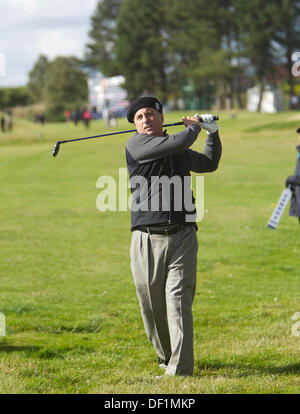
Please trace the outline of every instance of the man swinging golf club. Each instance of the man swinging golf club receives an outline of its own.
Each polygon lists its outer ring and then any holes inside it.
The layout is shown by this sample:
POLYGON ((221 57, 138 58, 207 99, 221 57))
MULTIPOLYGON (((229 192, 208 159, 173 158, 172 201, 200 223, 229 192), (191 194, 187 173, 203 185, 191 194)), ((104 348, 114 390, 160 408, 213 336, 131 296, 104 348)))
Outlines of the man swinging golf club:
POLYGON ((130 105, 127 115, 127 120, 135 125, 137 132, 126 142, 126 158, 131 184, 132 199, 131 216, 131 224, 132 236, 130 252, 132 273, 136 287, 145 329, 148 337, 155 349, 161 367, 166 367, 166 375, 192 375, 194 366, 193 347, 193 326, 192 307, 196 286, 196 272, 198 243, 196 234, 197 228, 195 217, 191 221, 191 212, 195 213, 194 198, 189 184, 190 171, 199 173, 212 172, 218 168, 222 147, 218 132, 218 127, 211 114, 203 114, 200 121, 198 115, 182 118, 185 129, 170 136, 163 129, 164 118, 162 104, 154 97, 141 97, 130 105), (203 154, 189 149, 196 140, 202 128, 207 131, 207 138, 203 154), (170 186, 165 186, 166 178, 170 186), (190 203, 185 203, 188 198, 190 203))

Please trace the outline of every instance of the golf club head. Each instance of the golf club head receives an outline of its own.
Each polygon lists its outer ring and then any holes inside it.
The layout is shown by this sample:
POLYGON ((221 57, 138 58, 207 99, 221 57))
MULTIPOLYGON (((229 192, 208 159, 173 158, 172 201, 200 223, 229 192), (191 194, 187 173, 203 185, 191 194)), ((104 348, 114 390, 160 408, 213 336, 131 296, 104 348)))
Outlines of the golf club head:
POLYGON ((60 142, 57 142, 54 147, 52 155, 54 156, 52 157, 56 157, 59 151, 60 147, 60 142))

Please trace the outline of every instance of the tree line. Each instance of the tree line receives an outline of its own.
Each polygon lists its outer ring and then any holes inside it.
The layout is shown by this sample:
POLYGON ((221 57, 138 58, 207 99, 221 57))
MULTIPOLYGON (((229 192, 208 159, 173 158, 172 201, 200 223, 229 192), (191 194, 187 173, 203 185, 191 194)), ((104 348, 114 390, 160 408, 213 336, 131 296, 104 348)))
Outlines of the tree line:
POLYGON ((196 96, 214 94, 218 107, 237 105, 242 106, 241 92, 252 82, 259 85, 261 93, 267 83, 274 85, 283 80, 287 80, 290 96, 295 94, 295 78, 292 74, 292 55, 300 45, 300 2, 295 0, 209 0, 142 0, 100 0, 91 19, 91 27, 86 54, 86 64, 100 70, 105 76, 125 75, 125 84, 130 100, 144 93, 158 94, 165 102, 169 97, 180 98, 185 91, 193 90, 196 96))
POLYGON ((86 71, 83 70, 83 62, 75 57, 64 57, 60 56, 51 61, 45 55, 40 55, 29 74, 29 81, 26 87, 16 88, 0 88, 0 106, 2 109, 14 107, 20 105, 30 105, 36 103, 41 103, 45 104, 46 110, 46 120, 62 121, 66 118, 64 114, 67 109, 71 111, 84 105, 88 102, 88 77, 86 71))
POLYGON ((84 59, 58 57, 52 61, 41 55, 30 72, 27 87, 8 91, 7 88, 0 89, 0 106, 9 107, 19 104, 42 102, 46 104, 49 118, 62 117, 65 109, 71 109, 86 104, 88 100, 88 85, 87 80, 89 70, 97 70, 107 77, 122 75, 126 78, 124 87, 128 92, 129 101, 143 94, 153 94, 159 96, 164 103, 171 99, 176 103, 182 98, 195 99, 195 106, 210 107, 213 101, 218 108, 244 107, 244 91, 253 84, 260 85, 261 96, 266 84, 277 85, 284 83, 290 96, 297 94, 299 86, 299 79, 292 75, 292 56, 295 51, 300 49, 300 1, 292 0, 197 0, 99 0, 94 13, 91 17, 89 36, 84 59))
POLYGON ((46 56, 41 55, 37 61, 29 74, 28 90, 31 97, 35 102, 44 102, 47 109, 47 118, 60 120, 64 120, 64 113, 67 109, 71 111, 87 103, 88 99, 88 85, 87 74, 83 70, 83 62, 74 57, 56 57, 53 61, 49 61, 46 56))
POLYGON ((28 92, 27 87, 21 87, 6 87, 0 88, 0 109, 11 108, 17 105, 28 105, 33 102, 30 97, 28 92))

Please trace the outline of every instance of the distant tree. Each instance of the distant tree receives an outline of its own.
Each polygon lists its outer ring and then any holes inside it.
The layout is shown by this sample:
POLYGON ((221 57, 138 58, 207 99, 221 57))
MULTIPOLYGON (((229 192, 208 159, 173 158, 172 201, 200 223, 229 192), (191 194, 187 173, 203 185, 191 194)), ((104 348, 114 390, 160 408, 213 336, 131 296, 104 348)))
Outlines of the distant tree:
POLYGON ((41 102, 44 100, 45 82, 46 77, 48 68, 50 63, 47 57, 41 54, 29 74, 28 91, 34 102, 41 102))
POLYGON ((171 73, 177 85, 184 82, 193 86, 194 92, 198 99, 201 98, 203 104, 209 107, 210 103, 210 96, 214 93, 219 107, 231 107, 234 93, 234 85, 237 75, 242 71, 239 67, 237 58, 239 54, 238 29, 236 21, 236 13, 231 0, 211 0, 207 8, 207 0, 170 0, 169 11, 166 18, 168 37, 168 47, 173 69, 171 73))
POLYGON ((117 39, 116 28, 117 17, 122 0, 99 0, 94 14, 91 18, 91 28, 89 32, 89 36, 90 40, 86 46, 86 54, 85 59, 87 66, 98 70, 106 76, 112 76, 120 74, 115 58, 115 44, 117 39))
POLYGON ((182 86, 186 83, 192 82, 197 95, 213 86, 224 105, 227 96, 232 96, 232 86, 234 77, 240 72, 236 63, 234 67, 232 62, 236 52, 235 48, 237 44, 235 40, 238 32, 234 18, 234 11, 231 0, 211 0, 208 8, 206 0, 142 0, 112 0, 99 1, 96 12, 92 18, 92 28, 90 32, 90 37, 94 42, 87 44, 87 51, 86 60, 88 65, 98 69, 107 76, 121 74, 125 76, 125 85, 130 99, 144 93, 157 94, 164 100, 170 95, 175 98, 179 98, 182 93, 182 86))
POLYGON ((263 0, 210 0, 208 5, 207 0, 99 0, 96 11, 92 19, 92 27, 90 33, 91 42, 87 45, 86 61, 89 66, 99 70, 106 76, 124 75, 126 88, 130 99, 142 94, 156 94, 166 101, 168 97, 181 98, 183 94, 183 89, 191 91, 209 106, 211 94, 215 95, 217 105, 221 108, 231 109, 234 99, 238 105, 242 105, 241 92, 249 86, 251 80, 260 86, 259 110, 264 89, 267 82, 275 83, 279 73, 276 67, 285 61, 289 75, 290 93, 294 91, 291 71, 293 50, 300 47, 300 24, 299 20, 300 0, 274 0, 270 2, 263 0))
POLYGON ((274 66, 277 64, 276 59, 276 54, 274 48, 274 40, 277 21, 277 16, 278 10, 276 2, 267 2, 264 0, 252 0, 251 2, 240 0, 235 0, 234 4, 238 13, 238 19, 239 31, 243 47, 243 51, 244 57, 249 59, 250 64, 255 68, 255 80, 258 84, 260 89, 260 96, 257 111, 260 111, 261 103, 263 94, 267 81, 272 79, 274 71, 274 66))
POLYGON ((72 57, 68 58, 64 57, 58 57, 50 63, 45 80, 45 101, 47 108, 48 117, 59 119, 63 119, 65 109, 83 105, 88 101, 88 90, 87 75, 82 70, 81 62, 76 58, 72 57))
POLYGON ((142 94, 159 94, 161 99, 165 100, 168 89, 168 80, 166 71, 168 66, 167 55, 167 41, 164 26, 164 18, 168 10, 167 6, 169 2, 166 0, 142 0, 122 0, 117 23, 117 36, 115 49, 116 55, 116 59, 120 73, 125 76, 126 81, 124 87, 127 89, 130 100, 142 94))
POLYGON ((202 20, 199 16, 200 10, 198 10, 200 1, 196 0, 194 3, 192 0, 183 1, 179 0, 168 0, 168 11, 165 15, 164 22, 165 30, 167 34, 167 51, 169 62, 168 71, 168 75, 171 94, 174 98, 180 98, 182 94, 182 88, 185 84, 193 89, 195 77, 192 72, 194 68, 199 66, 202 62, 199 61, 199 53, 203 44, 203 36, 205 32, 202 20), (192 82, 193 85, 187 85, 192 82))
POLYGON ((1 109, 5 109, 12 108, 16 106, 24 106, 28 105, 33 102, 32 101, 30 96, 26 87, 7 87, 3 88, 0 88, 0 107, 1 109))

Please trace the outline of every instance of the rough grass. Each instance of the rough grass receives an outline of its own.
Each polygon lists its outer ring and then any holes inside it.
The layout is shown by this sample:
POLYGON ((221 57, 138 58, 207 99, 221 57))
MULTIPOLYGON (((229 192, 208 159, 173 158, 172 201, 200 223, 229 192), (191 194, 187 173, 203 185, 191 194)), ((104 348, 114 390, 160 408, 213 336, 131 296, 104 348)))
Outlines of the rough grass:
MULTIPOLYGON (((102 121, 93 122, 89 131, 69 124, 36 125, 16 119, 14 133, 0 135, 0 216, 0 311, 7 316, 7 335, 0 343, 0 393, 7 393, 217 393, 298 393, 300 381, 300 337, 292 335, 292 315, 299 310, 300 229, 296 218, 289 218, 286 210, 277 230, 271 231, 266 225, 283 188, 286 177, 292 174, 295 166, 297 138, 295 132, 300 122, 295 113, 287 112, 275 115, 251 114, 242 111, 234 121, 229 113, 220 113, 220 133, 223 143, 223 156, 217 172, 205 176, 205 217, 199 224, 198 285, 194 304, 195 342, 195 375, 191 378, 165 377, 157 365, 154 351, 145 336, 129 265, 130 212, 99 212, 96 208, 96 198, 100 191, 96 186, 97 177, 108 175, 118 178, 119 168, 125 168, 124 145, 130 135, 125 135, 62 145, 60 154, 54 159, 51 153, 56 140, 108 132, 102 121)), ((176 122, 184 113, 170 113, 165 116, 167 122, 176 122)), ((201 150, 206 135, 202 132, 193 149, 201 150)), ((124 120, 119 120, 117 130, 132 129, 124 120)))

